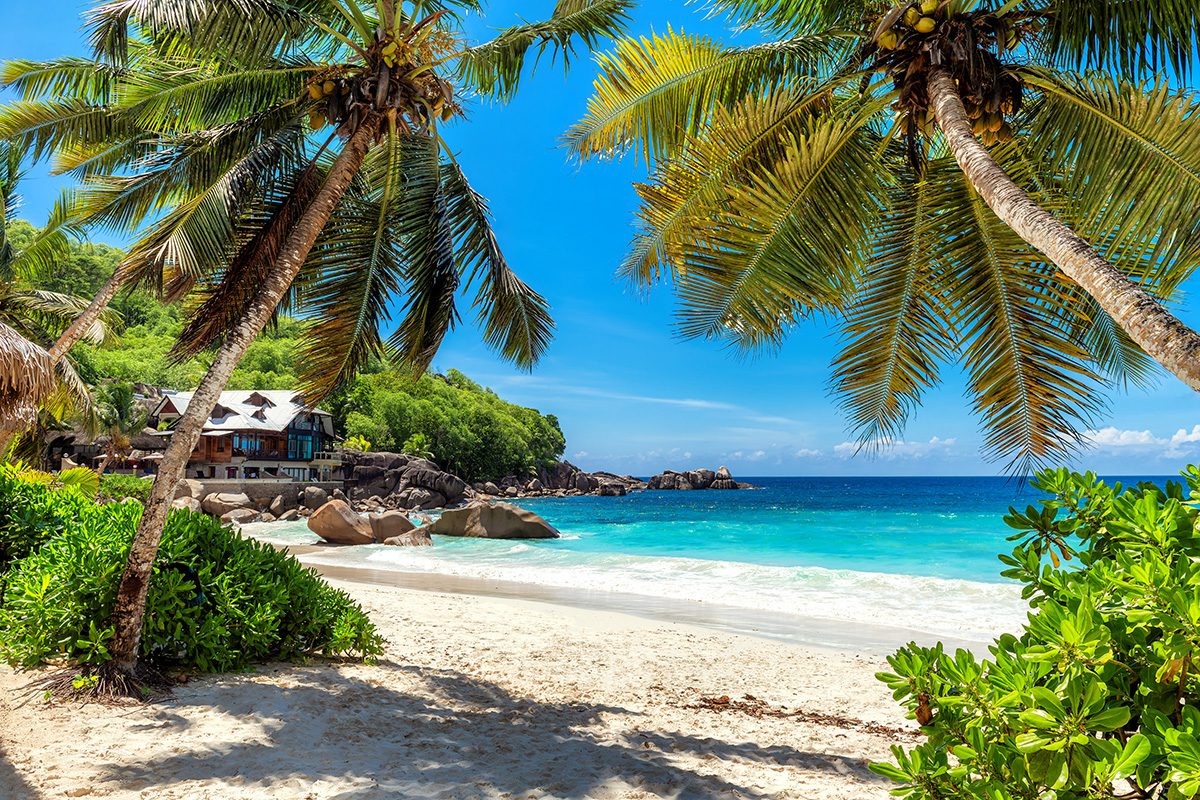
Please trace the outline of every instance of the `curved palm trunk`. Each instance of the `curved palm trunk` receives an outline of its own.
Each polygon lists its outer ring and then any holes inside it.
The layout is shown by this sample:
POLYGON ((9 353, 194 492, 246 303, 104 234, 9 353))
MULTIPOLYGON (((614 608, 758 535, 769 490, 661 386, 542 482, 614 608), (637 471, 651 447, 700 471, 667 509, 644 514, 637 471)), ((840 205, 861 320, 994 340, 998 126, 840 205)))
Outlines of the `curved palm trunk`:
POLYGON ((1047 211, 1039 206, 1003 171, 973 134, 953 78, 945 70, 935 69, 929 74, 928 91, 931 105, 957 162, 976 190, 997 216, 1027 242, 1047 256, 1068 277, 1087 291, 1145 352, 1193 389, 1200 391, 1200 335, 1185 325, 1168 311, 1151 295, 1113 266, 1087 242, 1047 211))
POLYGON ((125 280, 124 270, 118 266, 89 305, 68 327, 48 351, 53 363, 57 364, 76 343, 84 336, 87 331, 103 313, 125 280))
POLYGON ((363 122, 335 161, 326 180, 287 238, 277 260, 241 322, 229 333, 178 422, 162 461, 132 545, 113 608, 114 637, 110 649, 113 656, 110 668, 130 676, 136 667, 147 594, 153 564, 178 483, 184 475, 188 459, 219 396, 250 344, 265 325, 301 268, 318 236, 364 160, 377 127, 371 118, 363 122))

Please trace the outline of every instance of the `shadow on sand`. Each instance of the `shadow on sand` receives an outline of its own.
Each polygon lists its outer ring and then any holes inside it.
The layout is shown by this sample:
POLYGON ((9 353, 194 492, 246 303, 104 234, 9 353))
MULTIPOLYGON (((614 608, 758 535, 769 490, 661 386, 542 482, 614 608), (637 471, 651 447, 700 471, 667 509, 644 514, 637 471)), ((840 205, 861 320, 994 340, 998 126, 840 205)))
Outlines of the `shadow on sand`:
MULTIPOLYGON (((98 778, 106 788, 150 789, 193 780, 225 779, 230 785, 294 789, 301 798, 305 786, 319 779, 338 783, 337 793, 320 795, 325 800, 367 800, 371 798, 452 798, 462 800, 485 796, 557 798, 615 797, 635 788, 659 798, 765 798, 771 795, 720 776, 693 771, 674 762, 672 752, 690 752, 718 759, 752 760, 816 771, 827 770, 868 783, 879 782, 862 760, 801 751, 785 746, 767 747, 658 732, 602 739, 589 728, 605 714, 638 715, 623 708, 581 703, 534 703, 512 695, 495 684, 455 672, 427 670, 390 663, 380 676, 396 671, 424 684, 424 691, 412 694, 319 668, 280 668, 272 671, 296 685, 278 686, 248 677, 224 678, 218 691, 205 691, 203 700, 238 718, 254 717, 266 733, 254 741, 200 741, 191 749, 143 764, 100 764, 98 778)), ((146 725, 167 730, 187 728, 192 691, 182 687, 176 696, 149 710, 146 725)))

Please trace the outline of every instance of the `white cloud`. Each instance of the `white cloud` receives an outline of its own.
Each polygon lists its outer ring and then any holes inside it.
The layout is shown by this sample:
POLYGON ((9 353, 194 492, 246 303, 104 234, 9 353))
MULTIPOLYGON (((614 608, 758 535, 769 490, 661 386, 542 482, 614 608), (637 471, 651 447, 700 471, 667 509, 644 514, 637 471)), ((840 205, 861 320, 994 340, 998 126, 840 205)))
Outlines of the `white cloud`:
POLYGON ((954 437, 944 438, 933 436, 927 442, 913 441, 883 437, 866 443, 846 441, 834 446, 833 451, 837 457, 847 459, 859 454, 876 456, 887 460, 910 459, 919 459, 934 455, 949 455, 957 441, 954 437))
POLYGON ((801 448, 795 452, 795 456, 799 458, 811 458, 823 456, 823 451, 819 449, 805 448, 801 448))
POLYGON ((581 459, 586 457, 589 455, 588 451, 581 450, 575 453, 572 457, 577 459, 581 459))
POLYGON ((1156 435, 1150 430, 1119 429, 1113 426, 1085 431, 1083 439, 1096 450, 1117 451, 1158 452, 1165 457, 1176 458, 1200 450, 1200 423, 1190 429, 1180 428, 1170 437, 1156 435))

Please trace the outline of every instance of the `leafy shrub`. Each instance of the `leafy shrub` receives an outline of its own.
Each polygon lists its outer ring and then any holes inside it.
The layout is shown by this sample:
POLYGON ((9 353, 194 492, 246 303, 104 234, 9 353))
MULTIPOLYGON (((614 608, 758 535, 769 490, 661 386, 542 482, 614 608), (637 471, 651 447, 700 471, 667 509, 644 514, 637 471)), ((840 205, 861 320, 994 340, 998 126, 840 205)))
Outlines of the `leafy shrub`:
POLYGON ((98 496, 100 500, 117 501, 128 499, 135 499, 143 503, 148 501, 152 485, 152 479, 130 475, 118 474, 106 474, 101 477, 98 496))
POLYGON ((1022 513, 1011 509, 1005 523, 1019 531, 1011 556, 1002 556, 1005 576, 1019 580, 1033 608, 1021 636, 1004 635, 990 647, 991 658, 981 661, 961 649, 951 657, 940 645, 928 649, 910 644, 888 659, 894 671, 879 676, 922 724, 928 740, 910 751, 892 748, 897 762, 872 768, 902 784, 893 794, 915 800, 955 800, 959 798, 1073 800, 1088 798, 1159 798, 1175 800, 1200 796, 1200 710, 1195 706, 1200 677, 1200 538, 1197 534, 1200 470, 1191 466, 1184 474, 1188 488, 1170 481, 1163 490, 1149 483, 1129 489, 1063 470, 1042 472, 1033 483, 1051 497, 1022 513))
MULTIPOLYGON (((307 654, 372 656, 382 651, 382 640, 362 610, 343 592, 334 589, 290 556, 239 535, 207 516, 177 509, 169 516, 150 587, 141 654, 160 665, 194 666, 207 671, 227 670, 270 659, 296 659, 307 654)), ((14 665, 31 666, 59 659, 95 665, 109 660, 107 645, 113 634, 108 620, 128 551, 143 505, 131 502, 97 505, 73 492, 59 492, 25 483, 0 471, 0 497, 15 496, 22 502, 17 516, 25 552, 42 545, 11 567, 0 615, 0 656, 14 665)))
POLYGON ((14 563, 34 552, 45 542, 65 531, 93 501, 77 491, 52 492, 49 487, 54 477, 46 473, 34 473, 41 477, 27 478, 25 469, 15 464, 2 464, 0 468, 0 593, 2 593, 5 575, 14 563))

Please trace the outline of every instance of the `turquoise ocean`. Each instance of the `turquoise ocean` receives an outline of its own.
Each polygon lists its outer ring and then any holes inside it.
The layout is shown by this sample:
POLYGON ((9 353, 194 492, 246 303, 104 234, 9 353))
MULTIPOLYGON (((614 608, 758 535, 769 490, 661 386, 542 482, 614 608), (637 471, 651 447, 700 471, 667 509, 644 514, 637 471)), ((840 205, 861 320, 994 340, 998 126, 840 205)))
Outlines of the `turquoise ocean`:
MULTIPOLYGON (((563 534, 561 540, 503 541, 435 537, 434 548, 361 547, 332 549, 302 557, 310 563, 449 576, 590 593, 593 598, 607 593, 662 602, 702 604, 740 611, 769 613, 778 619, 815 620, 834 626, 890 626, 917 633, 980 641, 1016 627, 1026 614, 1016 586, 1001 578, 997 555, 1014 547, 1002 518, 1010 506, 1035 504, 1041 495, 1026 484, 1001 477, 748 478, 759 490, 635 492, 623 497, 524 498, 515 502, 541 515, 563 534)), ((281 543, 300 544, 317 542, 303 522, 247 525, 249 534, 281 543)))

